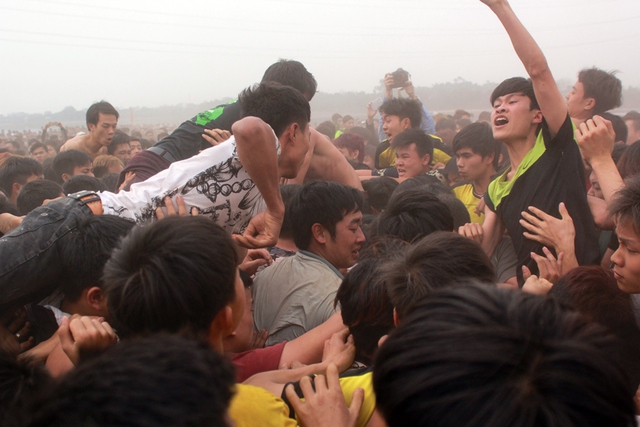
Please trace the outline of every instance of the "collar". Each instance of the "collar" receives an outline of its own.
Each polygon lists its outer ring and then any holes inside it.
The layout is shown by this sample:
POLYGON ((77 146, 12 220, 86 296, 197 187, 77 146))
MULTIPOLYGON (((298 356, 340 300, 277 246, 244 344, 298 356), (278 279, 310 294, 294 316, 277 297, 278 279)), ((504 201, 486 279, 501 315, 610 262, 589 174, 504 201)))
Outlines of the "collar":
POLYGON ((325 259, 313 253, 303 250, 299 249, 297 254, 299 254, 316 259, 322 262, 328 266, 340 279, 344 279, 344 276, 331 264, 325 259))

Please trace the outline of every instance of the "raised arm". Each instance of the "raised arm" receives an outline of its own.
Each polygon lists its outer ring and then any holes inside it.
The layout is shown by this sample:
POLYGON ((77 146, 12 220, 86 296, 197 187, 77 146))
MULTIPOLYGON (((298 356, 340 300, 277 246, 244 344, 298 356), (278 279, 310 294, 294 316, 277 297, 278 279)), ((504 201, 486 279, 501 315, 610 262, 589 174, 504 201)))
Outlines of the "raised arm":
POLYGON ((279 188, 279 179, 276 143, 274 133, 270 126, 257 117, 246 117, 234 123, 232 130, 235 137, 238 156, 263 198, 267 207, 267 211, 260 214, 252 219, 243 236, 235 236, 236 241, 242 245, 249 248, 264 247, 274 245, 277 241, 284 214, 284 207, 279 188))
POLYGON ((516 52, 533 83, 534 90, 538 103, 549 128, 552 137, 556 135, 564 122, 568 113, 565 100, 559 90, 550 70, 543 52, 512 10, 507 0, 481 0, 494 12, 503 25, 509 36, 516 52))

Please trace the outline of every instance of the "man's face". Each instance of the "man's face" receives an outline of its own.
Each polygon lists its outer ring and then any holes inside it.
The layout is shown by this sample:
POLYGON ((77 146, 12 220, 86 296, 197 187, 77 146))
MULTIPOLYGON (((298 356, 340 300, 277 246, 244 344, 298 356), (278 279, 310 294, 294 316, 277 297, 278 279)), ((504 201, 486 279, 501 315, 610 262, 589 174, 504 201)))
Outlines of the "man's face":
POLYGON ((45 148, 41 147, 37 148, 31 152, 31 157, 37 161, 41 164, 42 164, 47 157, 48 154, 45 148))
POLYGON ((395 165, 398 171, 399 178, 412 178, 428 172, 429 168, 430 156, 427 154, 421 157, 416 148, 416 144, 414 142, 408 146, 396 149, 396 160, 395 165))
POLYGON ((540 110, 530 110, 531 101, 527 96, 516 93, 499 96, 494 102, 491 117, 494 138, 499 141, 506 142, 522 139, 527 137, 531 131, 533 125, 537 126, 538 121, 536 121, 536 117, 540 110))
POLYGON ((590 99, 585 97, 584 85, 579 81, 577 81, 572 88, 566 95, 566 102, 569 114, 572 117, 579 118, 585 116, 585 108, 590 99))
POLYGON ((292 132, 286 131, 281 138, 281 153, 278 159, 278 168, 281 177, 291 179, 295 178, 299 172, 303 164, 309 148, 310 128, 308 123, 304 129, 298 126, 292 132), (293 141, 289 140, 290 137, 293 141))
POLYGON ((114 156, 121 160, 125 166, 132 155, 132 151, 129 144, 121 144, 116 147, 116 149, 114 152, 114 156))
POLYGON ((355 126, 355 122, 354 119, 351 119, 344 123, 344 128, 345 130, 349 130, 355 126))
POLYGON ((103 146, 107 146, 111 143, 112 139, 117 127, 117 119, 115 115, 99 113, 98 124, 89 124, 88 127, 93 139, 100 143, 103 146))
POLYGON ((589 191, 588 195, 590 195, 604 200, 604 196, 597 178, 596 174, 592 171, 589 175, 589 179, 591 184, 591 188, 589 191))
POLYGON ((395 115, 391 115, 383 114, 382 116, 383 124, 382 128, 388 139, 392 141, 394 137, 411 126, 408 119, 403 119, 401 120, 399 116, 395 115))
POLYGON ((614 264, 613 271, 619 287, 622 291, 629 293, 640 293, 640 238, 636 233, 630 220, 617 221, 616 227, 619 243, 619 247, 611 257, 611 262, 614 264))
POLYGON ((335 238, 329 237, 326 244, 326 250, 325 252, 327 261, 337 269, 349 268, 357 263, 361 246, 366 240, 361 228, 363 214, 359 211, 347 213, 341 221, 336 224, 335 233, 335 238))
POLYGON ((89 163, 84 165, 75 167, 72 176, 81 175, 94 176, 93 172, 92 171, 92 163, 89 163))
POLYGON ((131 156, 131 157, 135 156, 138 153, 142 151, 142 149, 141 142, 137 140, 132 140, 131 142, 130 140, 131 156))
POLYGON ((493 158, 490 156, 484 157, 481 155, 473 152, 471 148, 461 148, 456 153, 456 163, 460 177, 463 181, 475 181, 482 178, 487 174, 491 174, 493 172, 492 164, 493 158))

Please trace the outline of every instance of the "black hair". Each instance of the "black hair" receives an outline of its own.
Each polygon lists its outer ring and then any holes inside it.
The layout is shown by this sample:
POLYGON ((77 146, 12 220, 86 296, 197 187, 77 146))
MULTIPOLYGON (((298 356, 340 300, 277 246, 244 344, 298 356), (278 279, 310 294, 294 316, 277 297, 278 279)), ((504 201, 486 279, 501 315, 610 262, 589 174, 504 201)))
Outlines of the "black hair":
POLYGON ((42 165, 32 158, 14 156, 7 159, 0 168, 0 189, 9 197, 11 197, 13 185, 15 183, 26 184, 28 178, 34 175, 41 176, 43 175, 43 170, 42 165))
POLYGON ((459 149, 468 148, 475 154, 479 154, 484 158, 492 154, 494 155, 492 166, 497 170, 500 156, 501 143, 495 140, 493 136, 493 132, 490 125, 485 122, 477 122, 467 126, 457 133, 453 140, 453 149, 454 155, 459 149))
POLYGON ((321 123, 314 129, 320 133, 326 136, 331 141, 333 141, 336 133, 336 128, 334 124, 329 121, 325 121, 321 123))
POLYGON ((493 265, 480 246, 472 240, 449 231, 436 231, 411 245, 404 253, 402 257, 390 261, 385 265, 384 274, 385 282, 398 316, 401 320, 406 317, 420 300, 437 289, 448 287, 462 280, 474 279, 487 284, 495 284, 495 273, 493 265))
POLYGON ((29 148, 29 153, 33 153, 36 149, 41 148, 45 150, 46 153, 48 151, 46 145, 41 142, 40 143, 37 139, 36 142, 32 144, 29 148))
POLYGON ((225 358, 201 344, 175 336, 166 335, 138 339, 117 344, 103 354, 81 365, 65 376, 38 410, 32 426, 62 426, 66 427, 107 426, 138 426, 150 427, 171 426, 228 427, 227 410, 234 390, 234 378, 233 369, 225 358))
POLYGON ((293 238, 294 242, 299 249, 306 250, 312 241, 312 226, 317 223, 323 226, 330 234, 333 239, 336 235, 336 224, 342 220, 348 213, 362 210, 364 202, 362 194, 354 188, 341 184, 325 181, 305 183, 293 198, 290 207, 293 238))
POLYGON ((422 118, 422 105, 419 101, 406 98, 393 98, 386 101, 380 106, 379 110, 381 114, 398 116, 401 120, 407 118, 410 120, 412 128, 419 130, 422 118))
POLYGON ((279 61, 271 65, 264 73, 261 83, 276 82, 282 85, 290 86, 294 88, 305 96, 309 102, 315 95, 317 87, 317 82, 311 73, 299 61, 280 59, 279 61))
POLYGON ((120 174, 116 173, 110 173, 103 175, 100 179, 102 182, 106 187, 108 192, 117 193, 118 186, 117 188, 117 186, 120 174))
POLYGON ((614 71, 608 72, 594 67, 581 70, 578 74, 578 81, 584 85, 584 98, 593 98, 596 102, 593 110, 593 114, 601 114, 607 111, 622 106, 622 85, 620 80, 616 77, 614 71))
POLYGON ((370 207, 375 208, 378 212, 382 212, 386 207, 394 191, 398 186, 398 182, 392 178, 386 177, 379 177, 381 178, 363 181, 362 184, 363 188, 366 193, 367 200, 370 207))
POLYGON ((113 250, 117 247, 121 239, 128 234, 136 223, 131 220, 112 215, 98 215, 83 218, 79 220, 76 228, 69 233, 66 238, 60 240, 60 246, 61 262, 65 271, 60 288, 66 299, 72 302, 78 301, 84 289, 95 286, 102 288, 102 275, 105 264, 109 259, 113 250))
POLYGON ((470 216, 469 212, 463 203, 457 198, 454 195, 440 192, 435 194, 438 199, 447 206, 452 216, 453 220, 453 224, 454 230, 458 230, 458 228, 470 222, 471 222, 470 216))
POLYGON ((291 239, 293 235, 293 226, 291 210, 290 205, 291 207, 292 200, 302 187, 302 184, 289 184, 280 186, 280 191, 284 206, 285 206, 285 212, 280 232, 280 237, 291 239))
POLYGON ((107 149, 109 155, 113 155, 118 147, 118 146, 126 144, 129 145, 131 138, 127 134, 120 130, 116 130, 113 136, 112 140, 107 149))
POLYGON ((401 148, 409 147, 411 144, 415 144, 417 153, 421 158, 428 154, 430 159, 433 160, 434 141, 433 138, 420 129, 411 128, 404 131, 395 136, 391 144, 391 145, 396 151, 401 148))
POLYGON ((116 249, 105 266, 103 279, 108 301, 109 314, 121 337, 159 332, 180 332, 188 335, 201 337, 208 334, 213 319, 223 308, 235 298, 235 285, 237 258, 235 244, 230 235, 210 219, 202 217, 190 217, 174 216, 142 227, 138 226, 122 241, 120 248, 116 249))
POLYGON ((34 209, 42 205, 44 200, 57 198, 63 195, 63 188, 58 184, 49 180, 39 179, 27 183, 22 187, 17 197, 16 204, 21 215, 26 215, 34 209))
POLYGON ((365 147, 370 145, 376 147, 379 143, 378 137, 374 135, 371 130, 360 126, 355 126, 345 132, 345 133, 350 134, 355 134, 361 136, 366 142, 365 147))
POLYGON ((105 183, 104 183, 99 179, 92 176, 86 175, 77 175, 70 178, 63 183, 62 187, 65 195, 67 195, 86 190, 87 191, 94 191, 98 192, 103 191, 107 191, 108 189, 105 183))
POLYGON ((340 305, 343 322, 349 329, 350 334, 353 335, 356 351, 356 361, 370 366, 374 354, 377 349, 380 338, 388 333, 394 326, 393 307, 383 282, 379 280, 380 268, 382 260, 377 258, 370 258, 359 261, 344 278, 336 294, 335 303, 340 305))
POLYGON ((349 115, 345 115, 343 118, 343 123, 350 120, 354 120, 353 116, 349 115))
POLYGON ((242 109, 242 117, 253 116, 261 119, 271 126, 279 138, 292 123, 297 123, 301 129, 305 129, 310 121, 310 109, 309 102, 303 97, 301 93, 289 86, 284 86, 277 83, 262 83, 248 88, 241 92, 238 97, 238 101, 242 109))
MULTIPOLYGON (((638 140, 632 144, 625 147, 627 147, 617 162, 617 167, 623 179, 629 178, 636 175, 640 173, 640 142, 638 140)), ((614 148, 615 151, 615 145, 614 148)))
POLYGON ((380 348, 374 361, 373 384, 378 408, 390 427, 417 425, 438 427, 451 426, 629 426, 635 424, 635 407, 618 366, 608 353, 614 339, 602 326, 585 321, 580 314, 567 311, 556 300, 510 290, 467 285, 441 290, 426 298, 391 334, 380 348))
POLYGON ((640 236, 640 174, 624 180, 624 186, 618 191, 609 207, 610 215, 620 221, 628 221, 633 227, 636 234, 640 236))
POLYGON ((423 174, 425 175, 419 175, 405 180, 398 185, 394 193, 398 193, 403 191, 420 187, 421 188, 435 195, 440 193, 449 194, 453 194, 452 190, 444 184, 435 176, 423 174))
POLYGON ((532 81, 530 79, 526 79, 522 77, 514 77, 505 80, 498 85, 491 94, 490 101, 491 105, 493 106, 497 98, 511 94, 519 94, 528 97, 530 100, 530 110, 540 109, 535 94, 532 81))
POLYGON ((87 165, 92 163, 92 158, 88 153, 78 150, 73 149, 61 152, 56 155, 53 160, 52 167, 56 177, 56 181, 61 184, 63 183, 62 174, 67 174, 72 176, 75 168, 87 165))
POLYGON ((438 230, 453 231, 453 218, 447 206, 431 193, 421 188, 416 188, 398 192, 394 192, 386 208, 379 216, 377 228, 372 231, 372 236, 394 236, 411 243, 438 230))
POLYGON ((115 115, 117 120, 119 118, 119 114, 117 110, 109 103, 105 101, 101 101, 90 106, 86 113, 86 125, 92 124, 97 125, 99 118, 99 114, 110 115, 115 115))
POLYGON ((610 121, 612 125, 613 129, 615 133, 615 142, 619 142, 626 143, 628 135, 628 129, 626 124, 624 120, 620 116, 607 112, 605 112, 600 114, 603 118, 610 121))

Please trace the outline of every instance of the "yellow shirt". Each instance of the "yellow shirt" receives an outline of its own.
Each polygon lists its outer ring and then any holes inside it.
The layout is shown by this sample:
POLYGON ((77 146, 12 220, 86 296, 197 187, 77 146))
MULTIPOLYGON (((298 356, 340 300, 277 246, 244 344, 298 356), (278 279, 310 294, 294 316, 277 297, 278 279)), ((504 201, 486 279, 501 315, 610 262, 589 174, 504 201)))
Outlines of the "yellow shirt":
POLYGON ((253 427, 257 426, 266 427, 293 427, 297 426, 297 422, 289 417, 289 409, 282 399, 259 387, 241 384, 236 384, 236 393, 232 399, 229 411, 230 417, 235 423, 235 427, 253 427))
POLYGON ((476 223, 483 224, 484 220, 484 214, 478 215, 475 212, 476 207, 481 198, 474 191, 472 183, 465 183, 457 186, 452 189, 456 197, 464 204, 467 209, 469 213, 470 217, 472 223, 476 223))

